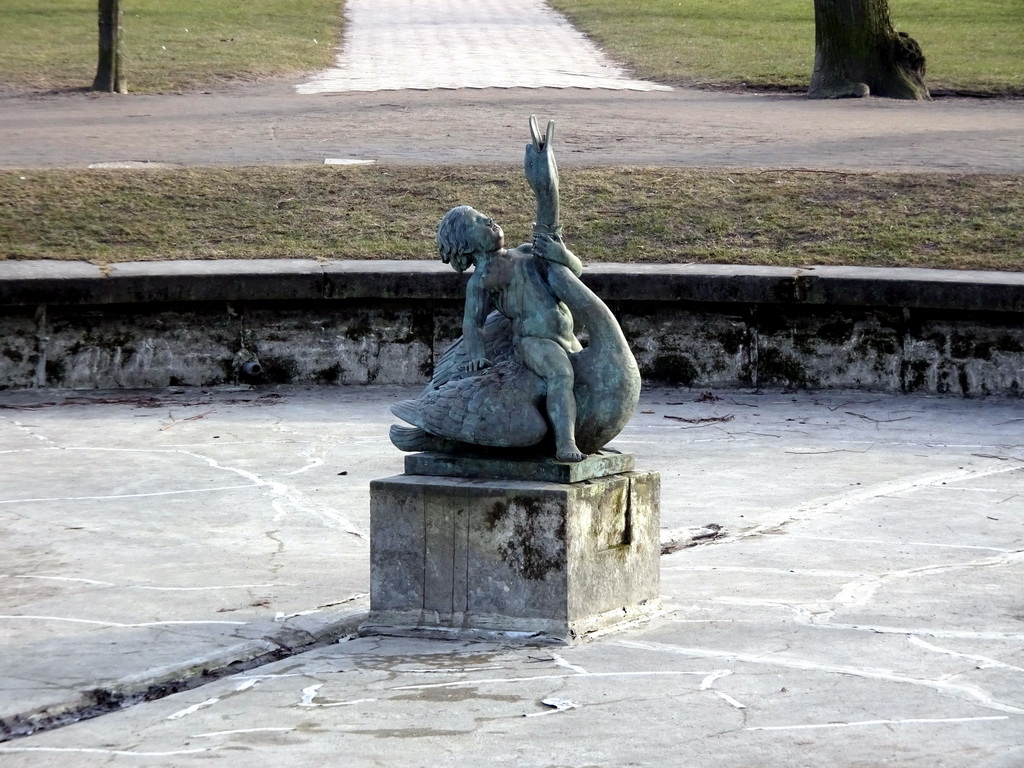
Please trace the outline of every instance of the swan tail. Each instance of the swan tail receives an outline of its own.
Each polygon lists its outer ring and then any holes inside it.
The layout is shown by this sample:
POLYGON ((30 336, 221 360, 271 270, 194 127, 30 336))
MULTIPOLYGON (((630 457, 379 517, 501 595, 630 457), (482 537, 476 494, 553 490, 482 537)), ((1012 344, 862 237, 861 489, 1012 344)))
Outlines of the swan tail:
POLYGON ((402 451, 411 452, 430 452, 453 453, 458 444, 454 441, 448 440, 426 432, 418 427, 408 427, 400 425, 392 425, 389 434, 392 443, 402 451))

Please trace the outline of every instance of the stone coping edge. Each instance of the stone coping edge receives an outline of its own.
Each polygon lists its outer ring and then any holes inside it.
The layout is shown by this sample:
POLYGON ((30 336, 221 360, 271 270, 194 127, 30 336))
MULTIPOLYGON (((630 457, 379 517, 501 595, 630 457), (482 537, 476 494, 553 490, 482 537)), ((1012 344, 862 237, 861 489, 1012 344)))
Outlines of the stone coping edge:
POLYGON ((217 648, 202 656, 184 659, 122 679, 106 681, 97 688, 81 691, 69 690, 66 700, 30 712, 0 713, 0 743, 65 726, 148 701, 152 701, 250 670, 340 641, 346 636, 355 634, 368 617, 368 600, 360 600, 365 604, 356 609, 335 612, 323 619, 287 624, 272 622, 255 623, 247 628, 255 635, 229 647, 217 648))
MULTIPOLYGON (((149 303, 340 300, 462 300, 466 275, 457 275, 449 266, 433 261, 353 260, 324 262, 300 259, 143 262, 124 263, 103 267, 81 262, 51 261, 0 261, 0 306, 137 304, 149 303)), ((673 302, 906 307, 972 311, 1024 312, 1024 272, 959 271, 905 268, 819 267, 798 268, 684 264, 594 264, 586 266, 583 281, 608 302, 673 302)))

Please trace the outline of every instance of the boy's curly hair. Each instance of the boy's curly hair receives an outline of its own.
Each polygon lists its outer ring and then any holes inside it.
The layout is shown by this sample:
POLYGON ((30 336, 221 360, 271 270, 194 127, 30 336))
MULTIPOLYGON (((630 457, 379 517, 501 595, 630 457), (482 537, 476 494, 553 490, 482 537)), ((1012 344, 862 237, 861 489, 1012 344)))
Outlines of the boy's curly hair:
POLYGON ((463 205, 454 208, 447 212, 438 225, 436 240, 441 259, 445 264, 450 263, 453 257, 472 254, 477 248, 476 243, 471 239, 468 213, 474 210, 471 206, 463 205))

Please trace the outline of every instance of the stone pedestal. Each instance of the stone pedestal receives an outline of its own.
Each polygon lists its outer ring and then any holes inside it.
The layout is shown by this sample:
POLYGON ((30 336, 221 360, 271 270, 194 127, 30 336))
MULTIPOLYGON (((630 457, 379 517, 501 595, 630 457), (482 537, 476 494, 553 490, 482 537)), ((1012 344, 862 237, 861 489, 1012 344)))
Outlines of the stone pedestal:
MULTIPOLYGON (((519 479, 481 479, 407 474, 371 482, 371 612, 362 633, 428 636, 518 635, 556 642, 573 642, 588 633, 642 617, 659 605, 659 473, 627 471, 569 483, 519 479)), ((590 470, 576 465, 576 476, 600 475, 609 467, 632 466, 632 457, 615 454, 592 462, 590 470)), ((407 466, 430 472, 431 457, 408 457, 407 466)), ((483 468, 475 458, 475 471, 489 477, 501 473, 502 461, 483 468)), ((440 475, 452 473, 450 456, 437 463, 440 475)), ((515 475, 529 474, 528 462, 515 462, 515 475)), ((547 465, 541 473, 551 476, 553 462, 535 462, 547 465)))

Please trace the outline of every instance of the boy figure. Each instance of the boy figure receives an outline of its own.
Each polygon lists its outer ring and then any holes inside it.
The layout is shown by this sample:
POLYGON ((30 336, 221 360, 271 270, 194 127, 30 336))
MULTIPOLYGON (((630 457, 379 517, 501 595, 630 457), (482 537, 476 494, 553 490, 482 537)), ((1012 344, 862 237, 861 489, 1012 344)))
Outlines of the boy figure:
POLYGON ((573 332, 574 322, 569 309, 553 292, 546 278, 548 270, 569 269, 576 277, 582 273, 582 262, 557 238, 536 232, 532 243, 510 250, 505 249, 503 231, 494 221, 468 206, 460 206, 448 212, 439 225, 437 239, 441 259, 461 273, 472 265, 475 269, 468 283, 463 323, 463 340, 468 358, 463 370, 478 371, 491 365, 485 354, 483 328, 489 312, 494 308, 511 321, 515 359, 544 380, 546 387, 546 410, 554 432, 557 461, 580 462, 587 456, 577 447, 575 437, 576 403, 574 392, 574 373, 569 355, 583 349, 573 332))

